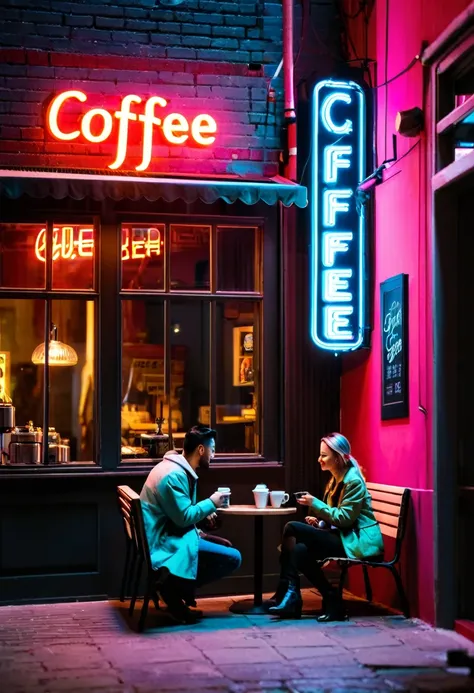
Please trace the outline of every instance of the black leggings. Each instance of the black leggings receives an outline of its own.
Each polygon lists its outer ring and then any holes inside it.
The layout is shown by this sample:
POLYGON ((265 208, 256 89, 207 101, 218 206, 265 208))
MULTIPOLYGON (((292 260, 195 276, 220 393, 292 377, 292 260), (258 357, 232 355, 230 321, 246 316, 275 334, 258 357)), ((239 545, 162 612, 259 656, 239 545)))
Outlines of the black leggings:
POLYGON ((322 569, 315 561, 329 557, 346 557, 339 532, 320 529, 301 522, 289 522, 284 527, 281 557, 281 578, 293 582, 299 587, 299 573, 303 573, 312 584, 316 587, 323 597, 327 596, 331 591, 331 586, 322 569))

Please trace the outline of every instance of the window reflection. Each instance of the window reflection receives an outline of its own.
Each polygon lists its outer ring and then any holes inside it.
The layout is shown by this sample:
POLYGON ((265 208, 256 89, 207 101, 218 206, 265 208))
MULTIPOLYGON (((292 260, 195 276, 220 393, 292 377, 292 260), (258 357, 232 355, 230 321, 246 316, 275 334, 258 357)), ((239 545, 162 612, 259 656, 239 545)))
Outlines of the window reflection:
POLYGON ((218 301, 216 308, 217 332, 217 392, 216 425, 218 433, 218 448, 220 453, 258 453, 256 422, 259 415, 257 358, 258 354, 258 334, 259 302, 247 301, 218 301))
POLYGON ((173 415, 173 434, 175 447, 181 447, 185 432, 198 422, 206 423, 209 418, 210 395, 209 390, 210 343, 209 334, 209 305, 208 301, 192 300, 179 300, 173 299, 170 303, 170 313, 171 331, 170 335, 171 351, 171 403, 173 415))
POLYGON ((257 285, 258 268, 257 263, 258 256, 257 249, 258 229, 254 227, 236 227, 218 226, 217 231, 217 291, 257 291, 261 288, 257 285))
POLYGON ((52 300, 51 305, 51 318, 58 331, 57 336, 59 340, 75 350, 78 358, 77 365, 71 366, 51 365, 49 369, 50 390, 49 425, 48 439, 49 443, 49 463, 88 461, 94 459, 94 394, 95 388, 94 365, 94 302, 82 300, 52 300))
POLYGON ((170 278, 172 290, 193 290, 208 291, 210 287, 210 234, 211 228, 208 226, 171 224, 170 229, 171 248, 170 253, 170 278))
POLYGON ((164 290, 164 248, 165 228, 164 224, 123 224, 122 229, 122 244, 121 248, 122 260, 122 289, 130 289, 164 290))
POLYGON ((38 257, 38 239, 45 228, 46 224, 9 224, 1 223, 0 228, 0 286, 4 288, 15 288, 38 289, 45 288, 45 265, 44 258, 38 257))
POLYGON ((126 300, 122 301, 122 324, 123 336, 122 359, 122 405, 121 428, 122 460, 150 457, 151 435, 157 432, 157 418, 163 419, 161 432, 167 435, 169 431, 169 409, 165 395, 164 336, 164 306, 162 302, 126 300))
MULTIPOLYGON (((30 420, 37 426, 43 426, 43 367, 32 364, 31 355, 38 342, 43 341, 45 304, 43 300, 28 299, 0 299, 0 401, 11 400, 15 410, 15 422, 17 426, 25 426, 30 420)), ((2 464, 9 464, 11 451, 11 430, 7 432, 1 430, 3 441, 2 464)), ((36 448, 34 452, 37 453, 37 463, 41 462, 41 450, 36 448)))
MULTIPOLYGON (((90 290, 94 288, 94 270, 95 232, 93 224, 75 225, 54 223, 52 234, 52 289, 79 290, 90 290)), ((44 264, 46 251, 46 229, 42 228, 36 240, 36 258, 44 264)))

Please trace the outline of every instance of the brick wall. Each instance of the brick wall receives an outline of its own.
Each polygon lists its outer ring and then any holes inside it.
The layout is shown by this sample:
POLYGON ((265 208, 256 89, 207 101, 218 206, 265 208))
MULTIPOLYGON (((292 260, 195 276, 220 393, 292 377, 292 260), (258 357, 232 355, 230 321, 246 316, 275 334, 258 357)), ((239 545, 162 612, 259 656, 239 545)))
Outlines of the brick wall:
MULTIPOLYGON (((54 0, 0 0, 0 166, 103 169, 115 159, 117 119, 110 139, 100 144, 90 144, 82 136, 72 142, 55 141, 44 129, 45 108, 53 94, 74 88, 89 96, 81 111, 100 107, 113 112, 119 109, 122 96, 136 93, 145 102, 152 94, 164 97, 169 102, 163 113, 180 112, 190 120, 199 113, 210 113, 218 123, 216 142, 209 147, 167 145, 158 128, 154 133, 151 172, 275 174, 278 169, 282 99, 281 80, 276 80, 277 104, 267 102, 268 77, 273 74, 281 58, 282 2, 187 0, 175 7, 153 0, 107 0, 62 2, 54 0)), ((141 132, 137 124, 131 127, 127 158, 121 170, 133 170, 141 160, 141 132)), ((67 114, 77 123, 80 113, 69 104, 67 114)), ((139 114, 143 109, 143 103, 133 109, 139 114)))

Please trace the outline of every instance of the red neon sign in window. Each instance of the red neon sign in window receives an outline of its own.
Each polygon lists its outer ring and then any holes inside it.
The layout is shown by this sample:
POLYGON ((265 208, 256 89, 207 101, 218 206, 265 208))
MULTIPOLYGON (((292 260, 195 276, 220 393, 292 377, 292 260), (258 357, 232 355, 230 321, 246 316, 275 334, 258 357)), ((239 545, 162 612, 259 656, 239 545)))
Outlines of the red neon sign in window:
POLYGON ((154 130, 158 128, 166 142, 173 145, 183 145, 189 138, 200 146, 207 147, 214 143, 217 125, 213 117, 207 114, 201 114, 194 117, 191 122, 181 113, 169 113, 162 118, 157 114, 156 109, 164 109, 168 102, 160 96, 152 96, 146 100, 142 113, 135 112, 134 107, 142 103, 142 98, 136 95, 123 96, 119 111, 110 112, 102 108, 89 109, 81 116, 79 128, 72 129, 60 125, 63 108, 66 112, 71 100, 85 103, 88 97, 85 93, 77 90, 71 90, 60 93, 53 99, 48 109, 46 121, 49 133, 57 140, 70 141, 77 139, 81 134, 90 143, 100 143, 109 140, 114 129, 114 118, 119 122, 118 129, 116 158, 108 167, 114 170, 119 169, 126 159, 129 136, 129 122, 138 121, 143 124, 142 145, 142 161, 135 169, 142 172, 149 168, 151 161, 154 130))
MULTIPOLYGON (((52 237, 52 257, 53 261, 60 259, 73 259, 86 257, 93 257, 94 247, 94 233, 92 228, 81 228, 70 226, 54 227, 52 237)), ((159 230, 154 227, 139 229, 122 229, 122 260, 142 259, 160 255, 163 243, 159 230)), ((42 228, 37 235, 35 245, 35 254, 38 260, 45 262, 46 229, 42 228)))

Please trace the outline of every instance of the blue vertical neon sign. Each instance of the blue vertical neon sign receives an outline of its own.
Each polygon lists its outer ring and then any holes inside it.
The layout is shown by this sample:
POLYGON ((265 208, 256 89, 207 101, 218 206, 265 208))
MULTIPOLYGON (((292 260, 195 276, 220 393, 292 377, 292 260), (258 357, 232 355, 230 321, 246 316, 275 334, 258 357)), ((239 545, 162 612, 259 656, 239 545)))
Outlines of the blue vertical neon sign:
POLYGON ((325 80, 316 84, 313 91, 311 213, 311 335, 315 344, 321 348, 339 352, 358 349, 362 344, 364 335, 364 262, 365 220, 362 211, 356 209, 356 193, 358 184, 365 176, 365 95, 360 86, 353 82, 325 80))

